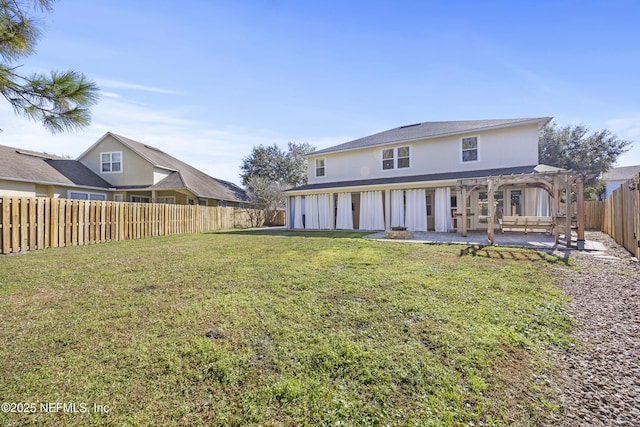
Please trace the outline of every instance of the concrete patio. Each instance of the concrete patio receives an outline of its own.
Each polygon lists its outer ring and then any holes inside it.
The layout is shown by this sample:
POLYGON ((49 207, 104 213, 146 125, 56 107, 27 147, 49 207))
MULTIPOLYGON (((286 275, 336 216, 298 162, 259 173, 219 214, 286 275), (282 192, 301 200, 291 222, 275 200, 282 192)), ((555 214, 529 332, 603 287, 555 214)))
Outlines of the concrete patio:
MULTIPOLYGON (((464 237, 457 233, 414 232, 412 238, 406 239, 391 239, 385 237, 385 232, 380 232, 364 236, 368 239, 404 242, 419 242, 433 244, 454 244, 486 246, 490 245, 486 231, 470 231, 466 237, 464 237)), ((564 250, 568 250, 564 245, 564 235, 561 239, 561 243, 556 245, 554 236, 543 233, 523 233, 513 232, 501 233, 499 232, 494 234, 495 240, 494 246, 529 248, 533 249, 549 251, 553 251, 557 249, 564 250)), ((601 243, 587 240, 585 240, 585 251, 605 251, 606 249, 601 243)), ((574 246, 576 237, 574 234, 573 238, 574 246)))

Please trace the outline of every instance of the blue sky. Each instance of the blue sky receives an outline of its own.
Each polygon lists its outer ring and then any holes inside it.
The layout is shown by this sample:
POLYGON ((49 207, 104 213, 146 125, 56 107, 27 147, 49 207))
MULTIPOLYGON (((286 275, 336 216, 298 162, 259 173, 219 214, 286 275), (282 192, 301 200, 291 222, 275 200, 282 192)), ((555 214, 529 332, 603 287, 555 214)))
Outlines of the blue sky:
POLYGON ((228 1, 186 0, 179 2, 100 0, 62 0, 55 4, 53 12, 42 16, 43 36, 34 55, 20 60, 24 72, 75 69, 96 82, 102 90, 100 103, 93 108, 93 125, 79 133, 52 135, 37 124, 15 115, 7 102, 0 102, 0 144, 76 157, 108 131, 154 145, 216 177, 238 183, 241 162, 255 145, 275 143, 285 149, 288 142, 308 142, 319 149, 406 124, 429 121, 553 116, 559 125, 584 123, 593 130, 609 129, 622 138, 638 142, 619 162, 620 167, 640 163, 640 2, 634 1, 322 1, 228 1))

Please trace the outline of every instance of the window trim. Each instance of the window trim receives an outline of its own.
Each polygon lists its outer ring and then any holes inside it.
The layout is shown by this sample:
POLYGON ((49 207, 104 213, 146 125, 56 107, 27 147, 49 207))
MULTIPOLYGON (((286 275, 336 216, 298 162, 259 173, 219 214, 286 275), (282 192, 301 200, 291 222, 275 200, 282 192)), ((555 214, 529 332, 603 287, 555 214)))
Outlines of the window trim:
POLYGON ((459 145, 460 149, 459 154, 460 164, 464 164, 475 163, 480 162, 480 148, 481 144, 479 135, 472 135, 470 136, 461 137, 459 141, 459 145), (470 139, 475 137, 476 141, 476 149, 475 147, 476 154, 476 160, 464 160, 464 152, 474 150, 472 149, 463 149, 465 139, 470 139))
POLYGON ((315 166, 315 177, 317 177, 321 178, 326 177, 326 158, 316 158, 314 162, 315 166), (318 163, 320 160, 322 163, 322 167, 318 167, 318 163), (322 170, 322 174, 321 175, 318 173, 320 169, 322 170))
POLYGON ((130 202, 135 203, 151 203, 151 197, 149 196, 145 196, 132 194, 129 198, 130 198, 130 202), (134 197, 142 199, 145 199, 145 201, 134 201, 133 199, 134 197))
POLYGON ((122 173, 123 169, 123 152, 121 151, 110 151, 108 152, 100 152, 100 159, 99 157, 100 165, 100 174, 122 173), (120 160, 119 162, 120 166, 120 170, 118 171, 113 171, 112 168, 113 163, 114 163, 112 158, 113 154, 119 154, 120 156, 120 160), (108 171, 104 171, 103 169, 103 165, 107 162, 103 162, 103 155, 106 155, 104 154, 108 154, 110 158, 109 164, 110 170, 108 171))
POLYGON ((159 196, 161 197, 156 197, 155 203, 168 204, 176 204, 176 197, 174 196, 159 196), (167 201, 157 201, 160 199, 164 199, 167 201))
POLYGON ((108 198, 107 194, 101 193, 90 192, 74 190, 68 190, 67 193, 67 198, 73 200, 99 201, 106 201, 109 199, 108 198), (85 195, 88 197, 85 199, 73 198, 71 195, 72 193, 85 195), (98 199, 94 198, 90 198, 93 196, 99 196, 102 198, 98 199))
POLYGON ((401 145, 392 147, 382 148, 381 153, 381 171, 389 171, 402 169, 403 170, 408 170, 412 168, 412 163, 411 159, 412 147, 411 145, 401 145), (401 157, 399 155, 399 149, 407 148, 410 155, 401 157), (404 167, 400 167, 398 162, 402 159, 408 159, 409 166, 404 167), (391 160, 392 164, 390 168, 385 168, 385 161, 389 162, 387 161, 391 160), (385 159, 385 152, 389 152, 387 151, 391 151, 392 157, 385 159))
POLYGON ((396 147, 396 168, 399 169, 411 169, 411 145, 408 145, 404 146, 396 147), (403 159, 408 159, 409 163, 409 165, 405 167, 400 167, 400 160, 403 159), (408 149, 408 156, 400 157, 400 149, 402 149, 404 148, 408 149))

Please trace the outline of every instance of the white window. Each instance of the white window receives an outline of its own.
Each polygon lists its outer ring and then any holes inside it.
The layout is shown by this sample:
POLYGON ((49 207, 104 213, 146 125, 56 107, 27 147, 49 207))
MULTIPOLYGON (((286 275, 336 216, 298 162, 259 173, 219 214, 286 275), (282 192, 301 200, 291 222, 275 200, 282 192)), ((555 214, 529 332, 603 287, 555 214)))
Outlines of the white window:
POLYGON ((91 200, 106 201, 107 197, 105 194, 85 192, 73 191, 68 191, 68 199, 81 200, 91 200))
POLYGON ((462 156, 461 158, 462 162, 474 162, 479 160, 479 148, 478 137, 469 137, 465 138, 462 138, 461 143, 462 156))
POLYGON ((324 177, 325 175, 325 159, 316 159, 315 162, 315 171, 316 169, 315 176, 318 177, 324 177))
POLYGON ((113 199, 116 202, 122 202, 124 199, 124 195, 120 193, 116 194, 114 194, 113 199))
POLYGON ((131 198, 131 202, 140 203, 149 203, 151 202, 151 198, 147 196, 140 196, 132 195, 131 198))
POLYGON ((169 197, 157 197, 156 199, 156 203, 169 204, 175 204, 175 197, 171 196, 167 196, 169 197))
POLYGON ((407 147, 401 147, 397 148, 397 167, 400 168, 409 168, 410 166, 410 149, 407 145, 407 147))
POLYGON ((122 152, 104 152, 100 153, 101 163, 101 173, 118 173, 122 172, 122 152))
POLYGON ((383 149, 382 154, 382 170, 389 170, 397 168, 410 168, 410 148, 408 145, 403 147, 394 148, 388 149, 383 149))

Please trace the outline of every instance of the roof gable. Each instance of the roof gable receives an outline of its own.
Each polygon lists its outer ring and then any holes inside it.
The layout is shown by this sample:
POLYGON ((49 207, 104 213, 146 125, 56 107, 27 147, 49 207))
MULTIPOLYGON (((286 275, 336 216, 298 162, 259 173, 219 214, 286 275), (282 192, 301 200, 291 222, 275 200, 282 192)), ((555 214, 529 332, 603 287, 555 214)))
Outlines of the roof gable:
POLYGON ((488 120, 447 121, 433 122, 425 122, 402 126, 324 149, 313 152, 310 156, 321 154, 353 150, 384 145, 436 138, 512 127, 535 124, 540 128, 550 121, 550 117, 535 118, 508 119, 488 120))

